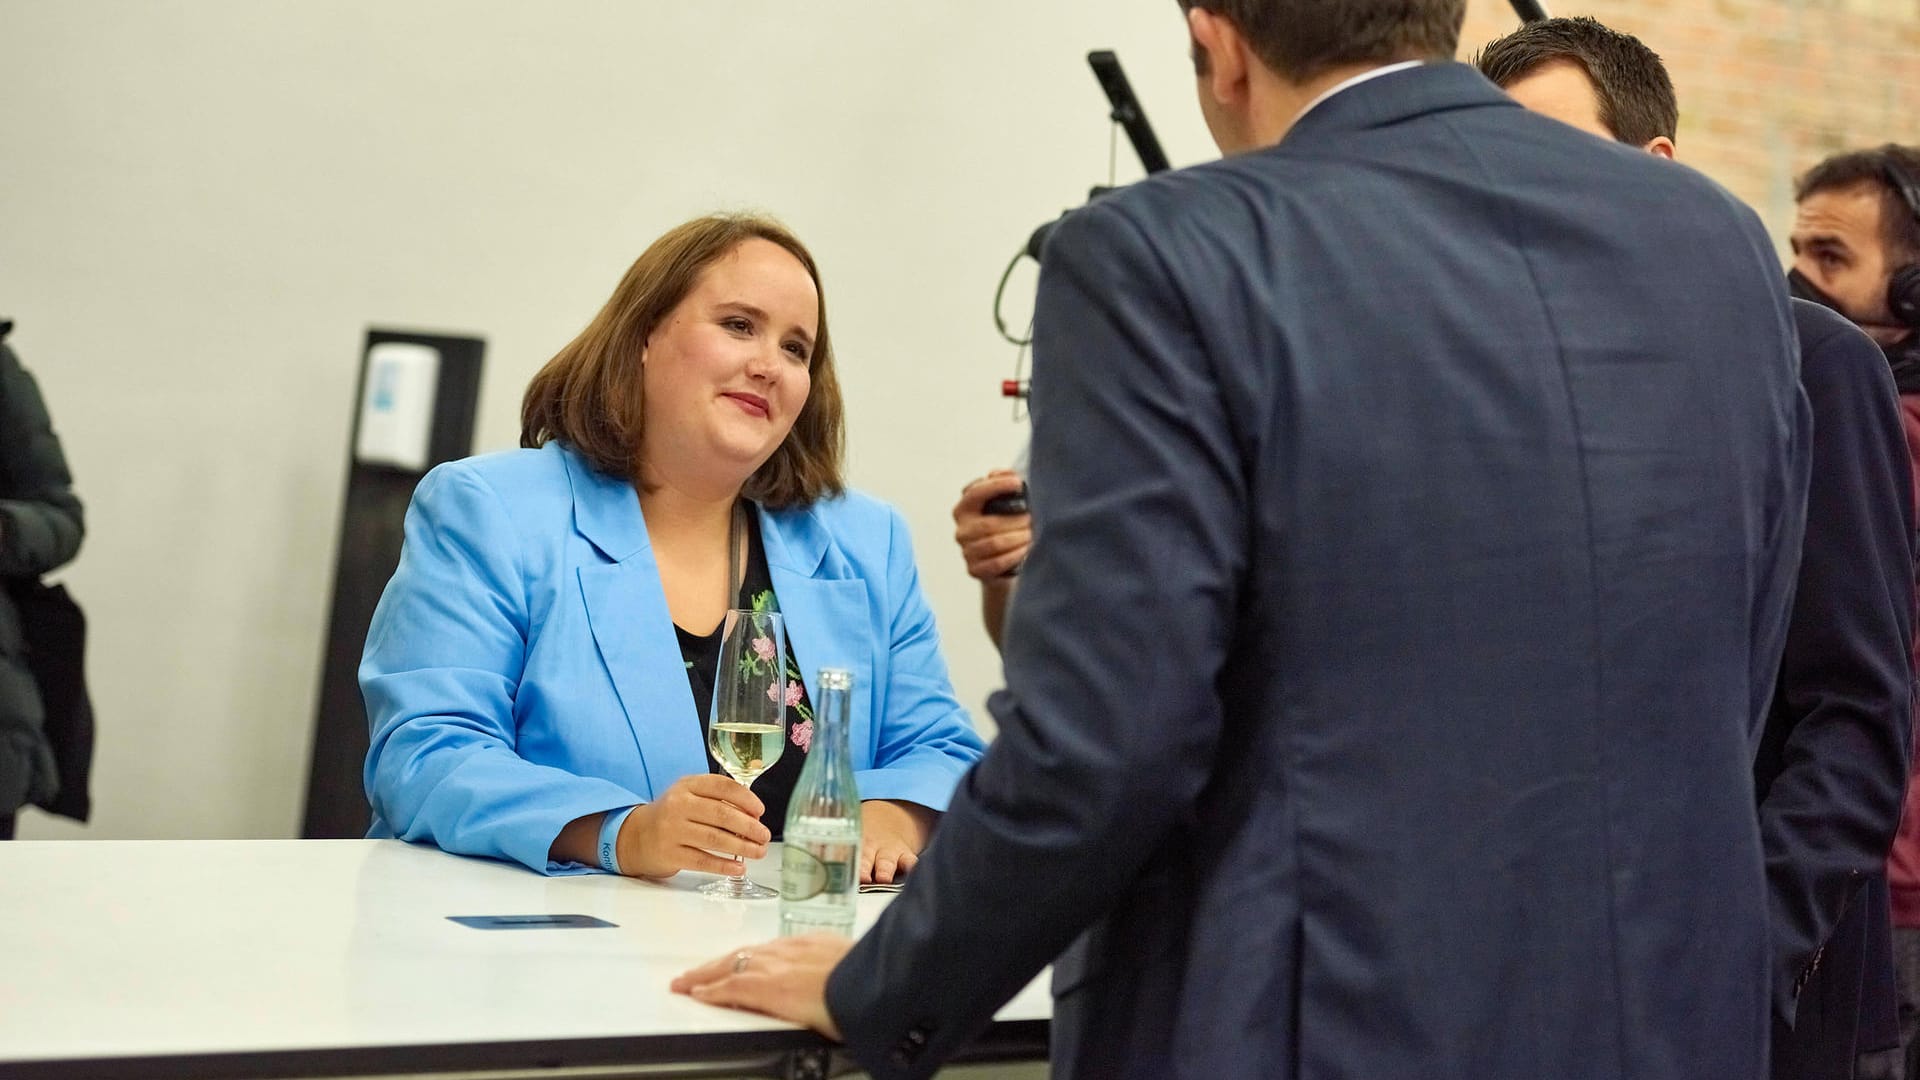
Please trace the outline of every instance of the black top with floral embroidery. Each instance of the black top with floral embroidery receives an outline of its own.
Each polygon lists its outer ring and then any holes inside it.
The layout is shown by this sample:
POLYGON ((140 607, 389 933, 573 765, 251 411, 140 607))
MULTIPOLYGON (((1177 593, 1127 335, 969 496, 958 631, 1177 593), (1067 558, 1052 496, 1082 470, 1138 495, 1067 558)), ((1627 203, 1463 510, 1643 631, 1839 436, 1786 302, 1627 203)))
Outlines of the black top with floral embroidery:
MULTIPOLYGON (((755 780, 752 789, 767 807, 762 822, 770 829, 776 842, 781 839, 789 801, 811 744, 814 717, 788 633, 786 660, 787 680, 786 688, 788 739, 784 750, 773 766, 755 780)), ((676 633, 697 712, 702 746, 706 745, 718 659, 725 627, 724 623, 705 636, 694 635, 675 624, 676 633)), ((756 515, 747 514, 748 552, 741 589, 734 606, 761 611, 778 611, 756 515)), ((708 750, 709 772, 725 775, 725 770, 708 750)))

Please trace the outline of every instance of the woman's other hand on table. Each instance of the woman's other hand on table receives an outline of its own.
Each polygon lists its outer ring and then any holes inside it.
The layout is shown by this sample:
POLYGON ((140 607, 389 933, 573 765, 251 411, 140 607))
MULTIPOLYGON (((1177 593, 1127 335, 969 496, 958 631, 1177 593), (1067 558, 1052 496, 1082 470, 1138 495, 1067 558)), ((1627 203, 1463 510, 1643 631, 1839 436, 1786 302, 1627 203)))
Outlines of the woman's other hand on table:
POLYGON ((938 812, 915 803, 891 800, 870 800, 862 803, 862 848, 860 858, 860 883, 891 884, 901 879, 911 870, 928 841, 938 820, 938 812))

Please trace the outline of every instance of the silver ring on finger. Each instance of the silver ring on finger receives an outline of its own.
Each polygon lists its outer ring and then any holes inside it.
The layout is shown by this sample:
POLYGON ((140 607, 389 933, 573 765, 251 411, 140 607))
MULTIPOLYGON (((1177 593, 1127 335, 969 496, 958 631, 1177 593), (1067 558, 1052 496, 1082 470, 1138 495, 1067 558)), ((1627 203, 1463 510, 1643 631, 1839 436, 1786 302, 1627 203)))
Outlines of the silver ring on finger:
POLYGON ((731 971, 736 975, 746 971, 751 959, 751 953, 745 949, 734 954, 731 971))

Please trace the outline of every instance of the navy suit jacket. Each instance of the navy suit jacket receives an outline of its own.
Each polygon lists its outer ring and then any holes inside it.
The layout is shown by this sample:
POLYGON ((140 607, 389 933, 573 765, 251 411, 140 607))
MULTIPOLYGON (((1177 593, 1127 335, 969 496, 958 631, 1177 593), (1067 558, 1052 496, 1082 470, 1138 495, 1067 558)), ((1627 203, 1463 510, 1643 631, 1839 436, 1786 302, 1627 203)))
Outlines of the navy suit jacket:
POLYGON ((1893 378, 1881 350, 1845 318, 1818 305, 1795 299, 1793 304, 1801 345, 1802 381, 1814 418, 1811 479, 1803 553, 1781 670, 1754 771, 1773 914, 1776 1013, 1774 1075, 1785 1080, 1848 1080, 1856 1053, 1897 1038, 1885 861, 1899 822, 1907 779, 1911 725, 1910 653, 1913 630, 1914 509, 1908 455, 1893 378))
POLYGON ((966 779, 908 887, 829 979, 828 1004, 855 1055, 881 1078, 923 1076, 1055 956, 1054 1074, 1071 1077, 1535 1079, 1760 1077, 1766 1069, 1770 944, 1751 766, 1779 660, 1804 517, 1808 424, 1784 282, 1772 246, 1753 213, 1701 175, 1525 112, 1468 67, 1444 62, 1377 77, 1323 101, 1276 147, 1145 180, 1064 219, 1045 252, 1036 325, 1031 475, 1036 539, 1007 628, 999 738, 966 779))

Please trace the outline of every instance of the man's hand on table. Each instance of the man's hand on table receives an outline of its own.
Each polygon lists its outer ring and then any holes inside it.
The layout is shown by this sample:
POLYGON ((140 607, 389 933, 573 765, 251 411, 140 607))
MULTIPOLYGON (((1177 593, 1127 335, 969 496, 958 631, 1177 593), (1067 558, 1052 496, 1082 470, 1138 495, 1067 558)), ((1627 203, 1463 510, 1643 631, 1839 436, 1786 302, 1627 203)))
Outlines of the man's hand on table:
POLYGON ((842 1035, 827 1009, 825 994, 828 977, 852 947, 852 940, 833 934, 816 933, 784 938, 735 951, 684 973, 671 983, 671 990, 713 1005, 748 1010, 805 1026, 831 1039, 840 1040, 842 1035))

